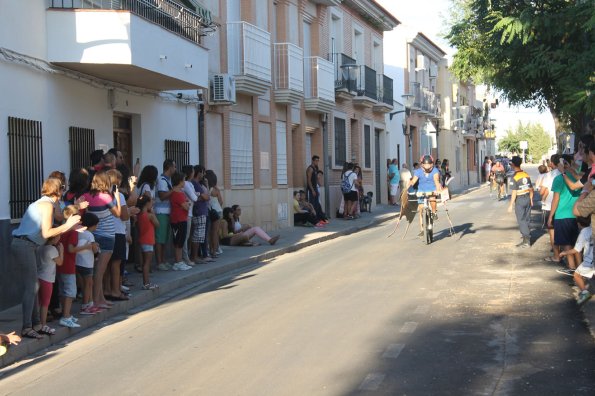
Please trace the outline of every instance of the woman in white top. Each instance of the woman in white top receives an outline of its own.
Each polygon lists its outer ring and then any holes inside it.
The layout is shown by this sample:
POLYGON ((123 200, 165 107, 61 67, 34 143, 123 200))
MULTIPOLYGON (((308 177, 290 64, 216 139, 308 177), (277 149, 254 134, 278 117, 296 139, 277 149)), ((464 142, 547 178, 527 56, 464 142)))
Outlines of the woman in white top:
POLYGON ((194 177, 194 167, 191 165, 186 165, 182 167, 182 172, 185 176, 184 188, 183 190, 190 203, 188 211, 188 215, 186 236, 186 240, 183 247, 183 259, 187 265, 194 266, 195 264, 190 258, 188 246, 188 241, 191 235, 192 221, 193 207, 198 198, 193 185, 191 181, 194 177))
POLYGON ((210 255, 214 257, 218 254, 223 253, 219 245, 219 236, 217 224, 222 218, 223 211, 222 206, 224 201, 221 192, 217 186, 217 177, 213 170, 206 170, 205 175, 209 189, 210 198, 209 203, 209 215, 213 209, 219 217, 215 218, 210 216, 211 226, 209 230, 208 240, 209 244, 210 255))

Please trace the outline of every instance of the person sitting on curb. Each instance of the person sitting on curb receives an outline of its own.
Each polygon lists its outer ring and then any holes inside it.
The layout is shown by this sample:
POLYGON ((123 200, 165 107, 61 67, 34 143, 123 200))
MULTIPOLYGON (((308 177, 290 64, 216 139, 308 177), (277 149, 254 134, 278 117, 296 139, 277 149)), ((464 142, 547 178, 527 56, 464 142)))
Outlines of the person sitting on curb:
POLYGON ((313 227, 316 222, 316 218, 309 210, 301 208, 300 203, 300 195, 301 195, 299 191, 293 191, 293 201, 294 225, 300 225, 308 227, 313 227))
POLYGON ((309 222, 313 224, 315 227, 320 228, 324 227, 326 224, 326 222, 316 215, 317 213, 313 205, 306 200, 306 194, 304 190, 300 190, 297 197, 299 206, 302 211, 307 211, 311 216, 309 222))
POLYGON ((242 225, 240 221, 241 209, 239 205, 232 205, 233 215, 233 225, 234 227, 233 232, 237 234, 241 234, 247 236, 249 240, 256 235, 263 240, 271 245, 274 245, 280 237, 279 235, 272 237, 267 234, 262 228, 255 226, 254 227, 248 224, 242 225))
MULTIPOLYGON (((571 254, 578 255, 582 254, 582 262, 576 269, 572 275, 577 286, 580 290, 577 303, 580 306, 587 302, 592 296, 584 279, 591 279, 595 273, 592 262, 593 246, 592 233, 590 225, 590 218, 578 216, 577 220, 580 230, 576 243, 572 249, 560 253, 561 257, 571 254)), ((557 270, 563 274, 570 274, 563 270, 557 270)))

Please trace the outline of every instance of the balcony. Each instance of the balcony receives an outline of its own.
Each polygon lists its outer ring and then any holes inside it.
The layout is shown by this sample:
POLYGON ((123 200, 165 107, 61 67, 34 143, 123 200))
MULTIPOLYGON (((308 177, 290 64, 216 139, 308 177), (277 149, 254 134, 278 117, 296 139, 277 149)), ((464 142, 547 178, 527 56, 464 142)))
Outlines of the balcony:
POLYGON ((294 104, 298 104, 304 95, 304 72, 303 49, 290 43, 275 43, 274 48, 275 71, 274 86, 274 95, 276 103, 294 104))
POLYGON ((160 91, 204 88, 208 86, 208 52, 200 44, 200 39, 206 32, 217 27, 207 18, 208 12, 199 15, 182 7, 170 0, 156 0, 150 3, 143 0, 111 1, 104 0, 88 1, 76 0, 62 1, 52 0, 46 14, 48 61, 59 66, 102 79, 122 84, 160 91))
POLYGON ((393 80, 385 75, 377 74, 377 81, 378 93, 377 95, 378 101, 373 107, 373 111, 383 113, 387 113, 392 111, 394 107, 393 104, 394 103, 393 96, 393 80))
POLYGON ((378 95, 377 79, 377 75, 376 71, 367 66, 363 65, 359 67, 359 74, 357 90, 357 95, 353 99, 353 104, 368 108, 372 108, 377 102, 378 95))
POLYGON ((227 24, 228 68, 228 73, 234 75, 236 80, 236 92, 242 93, 253 96, 260 96, 266 93, 271 87, 271 48, 270 33, 246 22, 232 22, 227 24))
POLYGON ((328 113, 334 109, 335 105, 334 82, 334 64, 319 57, 308 57, 304 59, 304 83, 305 88, 304 97, 304 104, 305 110, 318 113, 328 113))
POLYGON ((334 65, 335 95, 337 99, 346 100, 352 99, 356 95, 357 87, 358 65, 357 67, 356 62, 353 58, 341 53, 332 53, 332 61, 334 65))

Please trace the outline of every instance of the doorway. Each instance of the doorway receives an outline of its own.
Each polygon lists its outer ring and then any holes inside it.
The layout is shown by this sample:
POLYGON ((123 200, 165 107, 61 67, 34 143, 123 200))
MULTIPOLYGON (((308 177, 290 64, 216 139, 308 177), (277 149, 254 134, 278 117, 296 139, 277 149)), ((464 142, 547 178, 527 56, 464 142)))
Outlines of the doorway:
POLYGON ((124 164, 130 169, 132 169, 132 132, 131 127, 132 121, 132 117, 128 115, 118 114, 114 114, 113 119, 113 146, 123 153, 124 164))

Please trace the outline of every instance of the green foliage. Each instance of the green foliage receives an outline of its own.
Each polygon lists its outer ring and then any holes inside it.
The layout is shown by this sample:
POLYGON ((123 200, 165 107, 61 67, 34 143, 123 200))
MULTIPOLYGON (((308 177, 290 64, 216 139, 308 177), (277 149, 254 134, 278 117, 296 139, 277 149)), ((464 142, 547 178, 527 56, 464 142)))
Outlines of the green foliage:
POLYGON ((506 136, 502 138, 497 142, 498 148, 500 152, 515 153, 519 153, 523 150, 520 149, 520 141, 528 141, 528 149, 524 152, 536 159, 541 157, 547 153, 551 147, 551 137, 543 127, 539 124, 533 124, 529 123, 525 125, 519 122, 515 130, 508 130, 506 136))
POLYGON ((595 15, 595 0, 553 0, 531 1, 507 0, 452 0, 455 9, 450 16, 450 27, 446 37, 457 50, 450 69, 460 80, 491 85, 512 105, 538 106, 542 110, 549 109, 555 118, 576 126, 588 116, 592 118, 595 114, 595 15))

